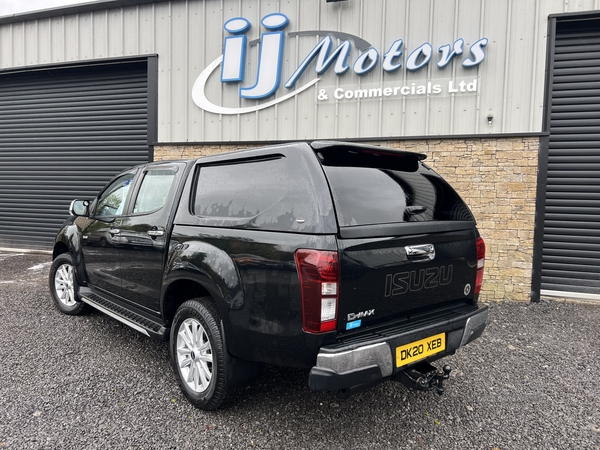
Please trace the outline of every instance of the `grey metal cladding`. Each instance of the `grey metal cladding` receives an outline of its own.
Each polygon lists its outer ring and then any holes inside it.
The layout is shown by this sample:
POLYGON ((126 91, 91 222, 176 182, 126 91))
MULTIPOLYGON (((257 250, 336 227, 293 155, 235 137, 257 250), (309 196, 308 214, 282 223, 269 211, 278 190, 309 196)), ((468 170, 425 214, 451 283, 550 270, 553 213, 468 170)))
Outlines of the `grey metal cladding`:
MULTIPOLYGON (((23 66, 158 54, 158 143, 245 141, 284 141, 298 139, 334 139, 540 132, 542 112, 545 47, 545 25, 548 13, 564 11, 564 0, 524 1, 509 0, 498 2, 475 0, 356 0, 329 4, 322 0, 289 0, 281 3, 255 0, 179 0, 155 2, 98 2, 81 9, 58 10, 53 15, 14 17, 22 21, 0 22, 0 68, 7 69, 23 66), (287 101, 254 113, 221 115, 202 110, 192 100, 191 92, 195 79, 223 52, 224 22, 234 17, 245 17, 253 24, 247 35, 249 42, 256 41, 266 29, 260 23, 262 17, 276 11, 286 14, 291 20, 286 30, 282 85, 319 41, 319 37, 303 35, 306 31, 319 30, 351 34, 369 43, 383 55, 396 39, 404 39, 404 59, 426 41, 434 47, 434 57, 427 67, 415 72, 406 71, 404 66, 394 73, 384 73, 380 66, 364 76, 358 76, 351 70, 339 77, 329 69, 320 76, 319 89, 328 89, 330 101, 317 102, 318 89, 311 89, 287 101), (346 90, 419 85, 426 84, 428 80, 443 87, 443 92, 437 95, 418 95, 336 100, 333 93, 338 85, 346 90), (438 48, 459 38, 465 39, 464 55, 442 70, 437 67, 438 48), (484 62, 476 68, 463 68, 461 61, 468 56, 470 45, 482 37, 490 38, 484 62), (478 79, 478 92, 450 94, 448 82, 478 79), (487 114, 494 114, 493 126, 488 125, 487 114)), ((239 98, 238 83, 221 83, 217 71, 207 81, 206 90, 214 103, 235 107, 252 106, 261 102, 239 98)), ((249 44, 245 80, 240 86, 251 86, 256 78, 258 46, 249 44)), ((314 62, 306 71, 298 86, 314 77, 314 62)), ((279 98, 291 92, 281 86, 270 100, 279 98)), ((352 48, 351 63, 359 56, 357 46, 352 48)), ((580 2, 571 8, 586 8, 588 3, 580 2)))

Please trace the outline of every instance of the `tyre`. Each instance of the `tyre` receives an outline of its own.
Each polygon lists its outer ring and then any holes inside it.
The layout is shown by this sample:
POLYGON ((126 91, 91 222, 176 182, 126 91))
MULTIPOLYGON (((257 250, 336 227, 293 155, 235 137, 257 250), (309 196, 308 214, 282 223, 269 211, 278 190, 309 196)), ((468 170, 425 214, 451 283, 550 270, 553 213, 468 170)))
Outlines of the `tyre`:
POLYGON ((87 312, 88 306, 79 300, 76 293, 77 289, 77 283, 74 272, 73 258, 70 254, 66 253, 58 256, 54 259, 50 268, 49 281, 49 286, 55 306, 62 312, 69 315, 79 315, 87 312))
POLYGON ((237 389, 228 386, 228 378, 224 343, 221 331, 219 314, 209 298, 198 298, 184 302, 176 313, 171 329, 170 342, 171 360, 178 383, 185 397, 196 407, 205 410, 214 410, 229 403, 235 395, 237 389))

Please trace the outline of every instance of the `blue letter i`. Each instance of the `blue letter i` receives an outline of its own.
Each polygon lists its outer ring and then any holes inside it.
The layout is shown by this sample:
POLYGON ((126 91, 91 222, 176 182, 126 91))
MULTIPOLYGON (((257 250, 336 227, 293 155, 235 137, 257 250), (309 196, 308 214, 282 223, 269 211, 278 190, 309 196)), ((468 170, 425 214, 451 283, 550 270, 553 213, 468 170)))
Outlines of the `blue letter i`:
POLYGON ((243 33, 250 29, 251 25, 249 21, 244 18, 239 17, 228 20, 224 25, 224 29, 235 36, 226 37, 224 43, 223 59, 221 71, 221 82, 238 82, 243 80, 244 76, 244 66, 245 62, 247 37, 243 33))

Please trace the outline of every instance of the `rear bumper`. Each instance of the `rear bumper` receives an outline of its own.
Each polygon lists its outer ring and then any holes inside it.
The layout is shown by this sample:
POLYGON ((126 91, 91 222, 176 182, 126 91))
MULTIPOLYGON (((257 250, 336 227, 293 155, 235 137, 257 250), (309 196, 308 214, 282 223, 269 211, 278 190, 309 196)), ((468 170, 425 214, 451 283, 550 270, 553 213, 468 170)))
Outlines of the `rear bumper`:
POLYGON ((481 336, 488 322, 488 307, 484 305, 467 312, 455 313, 442 319, 429 319, 415 325, 400 327, 389 330, 381 330, 367 340, 344 342, 331 346, 321 348, 317 358, 317 363, 311 370, 309 376, 309 386, 311 390, 337 392, 361 386, 367 386, 391 377, 410 366, 396 368, 394 355, 396 347, 442 333, 446 333, 446 350, 418 361, 432 361, 453 353, 460 347, 466 345, 481 336))

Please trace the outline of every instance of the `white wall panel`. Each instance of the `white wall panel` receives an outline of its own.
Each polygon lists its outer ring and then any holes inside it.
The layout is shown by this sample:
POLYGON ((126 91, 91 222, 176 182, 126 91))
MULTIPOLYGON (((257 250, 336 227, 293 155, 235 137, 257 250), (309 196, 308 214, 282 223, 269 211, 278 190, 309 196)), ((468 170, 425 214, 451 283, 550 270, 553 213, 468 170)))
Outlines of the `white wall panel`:
POLYGON ((39 59, 37 56, 33 63, 50 64, 52 61, 52 54, 51 31, 51 23, 50 19, 43 19, 38 21, 37 51, 39 52, 39 59))
POLYGON ((534 33, 534 27, 536 16, 535 2, 512 1, 510 26, 511 33, 509 46, 511 55, 510 62, 511 66, 508 72, 508 82, 504 89, 506 93, 503 124, 505 130, 520 128, 521 124, 517 122, 524 117, 529 117, 532 112, 530 108, 530 99, 532 64, 534 57, 534 33))
POLYGON ((159 141, 167 142, 174 140, 178 140, 176 136, 172 136, 172 111, 177 108, 179 104, 185 104, 180 101, 175 105, 172 96, 172 75, 171 71, 173 54, 172 49, 171 3, 159 3, 154 6, 155 10, 155 16, 154 20, 155 30, 155 51, 159 54, 158 115, 159 141))
MULTIPOLYGON (((256 140, 277 140, 277 123, 275 119, 276 107, 272 107, 257 112, 256 140)), ((268 14, 279 12, 279 1, 269 0, 258 0, 258 8, 255 12, 255 19, 253 19, 253 27, 256 32, 262 32, 266 31, 260 24, 262 18, 268 14)), ((221 36, 221 41, 214 44, 222 46, 223 38, 225 34, 223 30, 221 34, 215 33, 215 36, 221 36)), ((257 70, 251 70, 250 73, 255 74, 257 70)), ((257 46, 256 51, 259 52, 259 46, 257 46)), ((223 29, 221 21, 221 31, 223 29)), ((283 31, 288 31, 289 27, 283 31)), ((286 80, 282 80, 280 85, 286 80)))
POLYGON ((137 36, 133 35, 130 37, 133 39, 138 39, 137 45, 139 49, 140 54, 150 54, 155 52, 156 32, 155 34, 156 27, 155 22, 156 18, 155 9, 155 5, 150 5, 143 8, 135 8, 136 11, 139 18, 139 25, 138 23, 139 30, 137 36))
MULTIPOLYGON (((211 39, 211 52, 216 56, 220 55, 222 45, 221 41, 225 34, 223 28, 223 24, 230 19, 246 15, 247 14, 240 9, 240 2, 228 2, 223 5, 222 18, 215 23, 221 28, 214 28, 213 35, 213 39, 211 39)), ((239 140, 239 129, 238 122, 239 118, 236 114, 229 116, 220 116, 219 128, 220 134, 219 140, 235 141, 239 140)), ((236 89, 225 89, 224 86, 218 86, 220 98, 224 104, 232 105, 239 108, 240 100, 236 89)), ((192 80, 195 80, 199 72, 191 73, 192 80)), ((255 135, 255 127, 252 127, 251 133, 255 135)), ((200 68, 201 71, 206 64, 203 64, 200 68)), ((193 108, 197 107, 192 103, 193 108)))
POLYGON ((25 23, 24 36, 24 56, 26 64, 29 65, 36 64, 38 60, 38 22, 36 21, 25 23))
MULTIPOLYGON (((81 14, 77 16, 71 16, 73 20, 73 25, 68 27, 69 29, 73 28, 73 38, 67 40, 66 45, 73 49, 74 58, 87 59, 94 59, 94 42, 95 38, 94 34, 98 33, 94 19, 94 15, 91 13, 87 14, 81 14)), ((72 24, 70 20, 68 24, 72 24)))
POLYGON ((487 45, 486 50, 486 60, 476 68, 463 68, 462 61, 471 56, 470 48, 479 38, 486 37, 491 41, 491 37, 485 26, 485 22, 489 0, 478 2, 474 2, 466 0, 455 1, 455 27, 453 33, 456 39, 461 38, 465 40, 463 54, 456 58, 455 62, 444 69, 442 73, 448 70, 452 70, 452 75, 441 79, 444 85, 449 83, 448 78, 454 81, 455 88, 461 81, 472 82, 477 79, 478 88, 476 93, 448 93, 451 104, 451 117, 449 118, 450 134, 487 133, 491 131, 481 127, 486 122, 487 113, 481 107, 482 95, 487 92, 498 91, 498 76, 503 74, 502 66, 495 70, 486 70, 487 66, 494 57, 499 58, 497 52, 501 45, 487 45), (490 48, 493 50, 490 56, 490 48), (481 75, 485 70, 485 76, 481 75))
MULTIPOLYGON (((187 76, 188 82, 187 87, 190 89, 197 76, 205 66, 205 43, 204 34, 205 12, 205 2, 190 2, 188 10, 188 38, 189 36, 188 51, 187 76)), ((188 130, 198 137, 200 141, 204 140, 204 112, 189 100, 184 104, 178 106, 185 108, 187 112, 188 130)), ((189 99, 189 93, 186 97, 189 99)))
POLYGON ((63 15, 62 17, 52 18, 51 21, 51 36, 50 40, 51 48, 51 63, 57 63, 62 62, 66 60, 65 55, 65 19, 63 15))
POLYGON ((12 66, 13 56, 12 28, 11 25, 6 25, 0 28, 0 57, 1 65, 2 69, 12 66))
POLYGON ((569 0, 565 2, 565 6, 564 12, 573 12, 589 10, 593 9, 595 6, 595 0, 569 0))
MULTIPOLYGON (((445 78, 449 79, 454 78, 456 64, 451 64, 441 70, 433 68, 439 59, 439 54, 438 50, 441 45, 449 44, 453 44, 455 39, 462 36, 457 36, 459 6, 457 1, 450 2, 443 0, 435 0, 433 4, 434 17, 430 31, 434 54, 432 64, 428 68, 428 79, 435 83, 441 82, 445 78)), ((428 119, 426 125, 427 129, 425 134, 438 135, 452 134, 451 125, 451 121, 454 105, 451 95, 438 96, 434 95, 428 95, 429 104, 428 109, 428 119)))
MULTIPOLYGON (((247 33, 248 41, 259 38, 260 26, 260 10, 257 2, 234 2, 223 2, 231 8, 226 10, 222 22, 219 18, 215 23, 219 26, 218 33, 215 29, 212 33, 222 39, 226 36, 223 27, 224 22, 230 18, 237 17, 244 17, 252 23, 252 29, 247 33)), ((230 140, 252 141, 257 139, 258 113, 251 113, 237 116, 218 116, 225 121, 225 138, 231 136, 230 140), (233 117, 238 118, 236 122, 233 117), (233 124, 234 128, 230 128, 233 124)), ((233 107, 241 107, 243 102, 239 97, 235 89, 227 89, 219 83, 210 86, 209 92, 218 88, 219 95, 223 96, 223 91, 229 91, 229 95, 225 95, 224 99, 233 107)), ((247 74, 256 74, 256 68, 253 64, 254 60, 249 55, 257 54, 258 46, 250 46, 247 50, 245 69, 247 74)), ((222 42, 211 41, 211 47, 206 51, 210 54, 202 68, 222 53, 222 42)), ((247 75, 244 87, 251 86, 255 80, 252 76, 247 75)), ((205 121, 211 120, 213 114, 205 112, 205 121)), ((205 3, 208 12, 213 6, 209 3, 205 3)), ((197 78, 197 73, 192 75, 193 79, 197 78)), ((194 103, 193 107, 197 107, 194 103)))
MULTIPOLYGON (((358 133, 357 124, 336 116, 335 102, 326 103, 317 106, 317 98, 319 89, 329 85, 334 90, 338 77, 330 70, 320 76, 321 80, 314 92, 306 95, 308 101, 306 107, 308 111, 314 111, 312 127, 304 130, 300 128, 298 138, 303 139, 312 139, 321 136, 334 135, 337 125, 347 128, 352 133, 351 137, 358 133)), ((320 2, 318 10, 318 27, 313 24, 309 29, 327 30, 336 32, 341 31, 342 27, 340 16, 343 6, 341 5, 337 8, 331 8, 324 2, 320 2)), ((314 69, 309 68, 300 82, 307 81, 315 76, 314 69)), ((354 17, 357 29, 364 29, 364 16, 362 21, 358 20, 361 14, 354 17)), ((357 0, 357 10, 362 12, 364 8, 363 0, 357 0)), ((306 53, 301 52, 298 56, 298 65, 303 60, 306 53)), ((297 65, 288 65, 288 75, 292 72, 297 65)), ((351 109, 357 109, 362 106, 361 102, 352 105, 351 109)), ((315 45, 323 36, 319 36, 314 39, 315 45)), ((297 37, 300 41, 307 38, 297 37)), ((351 56, 349 64, 354 60, 351 56)), ((307 39, 311 42, 312 38, 307 39)))
MULTIPOLYGON (((92 38, 93 54, 93 58, 97 59, 106 58, 112 56, 109 51, 108 44, 109 35, 108 18, 111 13, 107 11, 100 13, 94 13, 92 18, 93 34, 92 38)), ((87 39, 88 27, 82 26, 82 22, 85 18, 85 15, 80 15, 80 40, 87 39)), ((80 48, 80 54, 84 48, 83 44, 80 48)))
MULTIPOLYGON (((277 105, 277 115, 278 119, 277 124, 278 135, 280 139, 291 140, 297 138, 297 121, 292 118, 296 117, 297 104, 295 100, 291 100, 277 105)), ((291 65, 292 61, 296 67, 297 65, 296 61, 298 57, 297 50, 297 46, 298 38, 286 36, 285 41, 286 67, 291 65)), ((298 17, 298 2, 289 0, 280 2, 279 11, 289 17, 298 17)), ((282 84, 287 80, 283 79, 282 84)))
POLYGON ((125 8, 123 11, 123 54, 126 56, 140 55, 140 44, 139 46, 140 38, 139 13, 139 9, 135 8, 125 8))
MULTIPOLYGON (((364 138, 541 132, 548 14, 600 9, 600 0, 375 0, 352 0, 329 4, 322 0, 175 0, 148 5, 127 7, 0 25, 0 68, 7 69, 45 64, 153 54, 159 54, 159 142, 253 141, 328 138, 364 138), (223 29, 224 21, 234 17, 246 17, 253 25, 246 35, 253 44, 248 48, 243 83, 221 83, 218 67, 209 78, 204 92, 211 103, 229 108, 245 108, 271 101, 293 92, 282 86, 327 31, 348 33, 366 41, 379 51, 380 60, 374 70, 362 76, 355 75, 352 68, 342 75, 336 75, 331 67, 320 75, 316 74, 314 61, 299 79, 295 90, 319 76, 320 82, 300 94, 261 111, 241 114, 217 114, 202 110, 192 100, 191 93, 195 80, 207 66, 222 54, 224 37, 231 35, 223 29), (253 86, 257 77, 260 34, 268 31, 260 24, 263 16, 280 11, 290 19, 285 34, 280 87, 273 96, 261 101, 239 98, 239 88, 253 86), (421 86, 429 82, 442 86, 442 93, 417 94, 334 99, 334 90, 354 91, 360 89, 421 86), (414 72, 406 71, 406 60, 413 50, 427 41, 433 46, 432 59, 427 66, 414 72), (383 56, 393 42, 401 38, 404 42, 401 69, 389 73, 382 70, 383 56), (482 37, 489 38, 485 60, 474 69, 461 66, 472 44, 482 37), (437 68, 440 46, 453 43, 458 38, 464 38, 463 53, 444 69, 437 68), (451 79, 454 83, 478 81, 477 92, 448 92, 451 79), (289 33, 318 31, 322 34, 294 36, 289 33), (329 100, 319 100, 319 93, 325 89, 329 100), (494 116, 492 127, 487 122, 488 113, 494 116)), ((360 54, 353 40, 348 63, 351 67, 360 54)))
MULTIPOLYGON (((403 36, 400 36, 400 31, 408 28, 408 18, 407 13, 408 1, 399 1, 387 0, 383 14, 382 26, 384 31, 383 40, 388 48, 396 39, 400 38, 407 39, 403 36)), ((394 134, 402 135, 404 132, 404 119, 406 102, 404 98, 397 98, 393 100, 387 100, 382 102, 381 123, 380 130, 394 130, 394 134)), ((383 71, 383 82, 387 85, 404 85, 406 81, 406 71, 402 69, 389 73, 383 71)), ((406 42, 403 49, 406 50, 406 42)))
MULTIPOLYGON (((431 3, 429 0, 423 1, 408 1, 408 22, 405 30, 399 30, 398 37, 403 37, 405 50, 404 55, 405 61, 414 50, 423 44, 431 41, 430 30, 430 11, 431 3)), ((427 100, 425 96, 418 96, 410 95, 405 97, 404 131, 406 135, 420 136, 426 134, 427 108, 427 100)), ((421 69, 415 72, 407 72, 405 68, 399 69, 406 73, 406 85, 412 87, 413 83, 417 86, 421 85, 427 81, 426 72, 432 63, 430 62, 427 68, 421 69)), ((434 56, 437 53, 434 47, 434 56)))
MULTIPOLYGON (((192 74, 190 78, 190 90, 197 77, 206 66, 221 55, 222 51, 222 41, 224 34, 223 27, 225 16, 223 10, 223 2, 220 0, 214 0, 203 5, 204 9, 204 20, 200 25, 202 28, 201 38, 203 43, 204 53, 201 63, 200 70, 192 74)), ((196 136, 205 141, 222 141, 222 122, 223 118, 221 115, 203 112, 203 130, 195 129, 190 131, 190 136, 196 136)), ((219 77, 219 68, 213 74, 207 86, 206 91, 209 97, 214 103, 220 104, 224 101, 223 94, 223 87, 219 77)), ((252 10, 243 15, 246 17, 258 9, 255 1, 248 3, 252 6, 252 10)), ((255 127, 252 125, 249 140, 256 140, 255 135, 255 127)), ((235 1, 233 2, 226 2, 232 5, 239 6, 239 2, 235 1)), ((189 93, 185 100, 192 102, 189 93)), ((192 107, 198 107, 192 103, 192 107)), ((189 137, 192 141, 196 139, 189 137)))
MULTIPOLYGON (((171 55, 171 95, 173 99, 182 98, 186 98, 189 94, 187 65, 189 56, 188 48, 189 44, 188 25, 188 2, 178 2, 172 4, 171 17, 172 36, 171 55)), ((187 121, 187 110, 182 103, 180 108, 175 108, 175 104, 171 101, 171 130, 173 136, 186 136, 188 132, 187 121)))
MULTIPOLYGON (((481 78, 480 85, 480 94, 481 98, 479 116, 480 125, 479 129, 480 133, 500 133, 502 128, 504 88, 507 65, 510 69, 510 47, 507 47, 506 42, 508 32, 507 25, 509 20, 508 7, 512 0, 500 2, 488 0, 482 3, 484 10, 483 33, 489 40, 487 47, 487 56, 484 62, 485 67, 480 69, 481 78), (493 126, 488 126, 486 118, 490 113, 493 117, 493 126)), ((465 130, 454 130, 459 133, 465 130)), ((516 133, 523 130, 515 130, 516 133)), ((455 115, 455 124, 457 118, 455 115)))
MULTIPOLYGON (((375 69, 363 76, 359 78, 359 88, 381 88, 383 80, 383 71, 380 69, 384 51, 382 35, 383 34, 382 25, 382 19, 384 15, 383 6, 383 2, 372 3, 367 0, 361 0, 361 6, 362 10, 359 16, 360 20, 360 36, 375 45, 379 52, 379 62, 375 69)), ((357 132, 357 137, 364 135, 378 132, 380 121, 380 107, 382 100, 381 98, 368 98, 356 101, 357 115, 357 119, 355 124, 355 128, 357 132)), ((351 127, 352 123, 342 123, 339 125, 351 127)))
POLYGON ((106 26, 107 30, 107 52, 110 57, 118 57, 124 55, 124 32, 123 28, 124 16, 124 12, 121 8, 117 10, 111 10, 107 15, 107 22, 106 26))
MULTIPOLYGON (((317 88, 311 88, 303 95, 295 97, 288 102, 294 104, 290 111, 291 115, 283 120, 289 122, 285 128, 294 130, 289 139, 313 139, 316 134, 315 101, 317 94, 317 88)), ((317 36, 303 37, 285 37, 290 44, 285 48, 290 50, 285 61, 285 72, 289 75, 294 68, 299 66, 304 58, 319 41, 317 36)), ((319 27, 321 15, 321 7, 313 7, 306 9, 292 0, 284 13, 297 17, 297 30, 313 30, 319 27)), ((315 72, 312 70, 305 72, 298 82, 300 86, 315 77, 315 72)), ((281 139, 288 139, 282 135, 281 139)))
POLYGON ((26 25, 22 23, 12 25, 12 32, 10 37, 12 46, 11 52, 12 56, 12 63, 16 66, 22 66, 26 65, 25 54, 25 33, 26 25))
POLYGON ((65 27, 64 46, 65 55, 64 57, 66 62, 81 60, 85 59, 80 56, 79 50, 81 38, 79 31, 79 15, 70 15, 65 17, 65 27))

